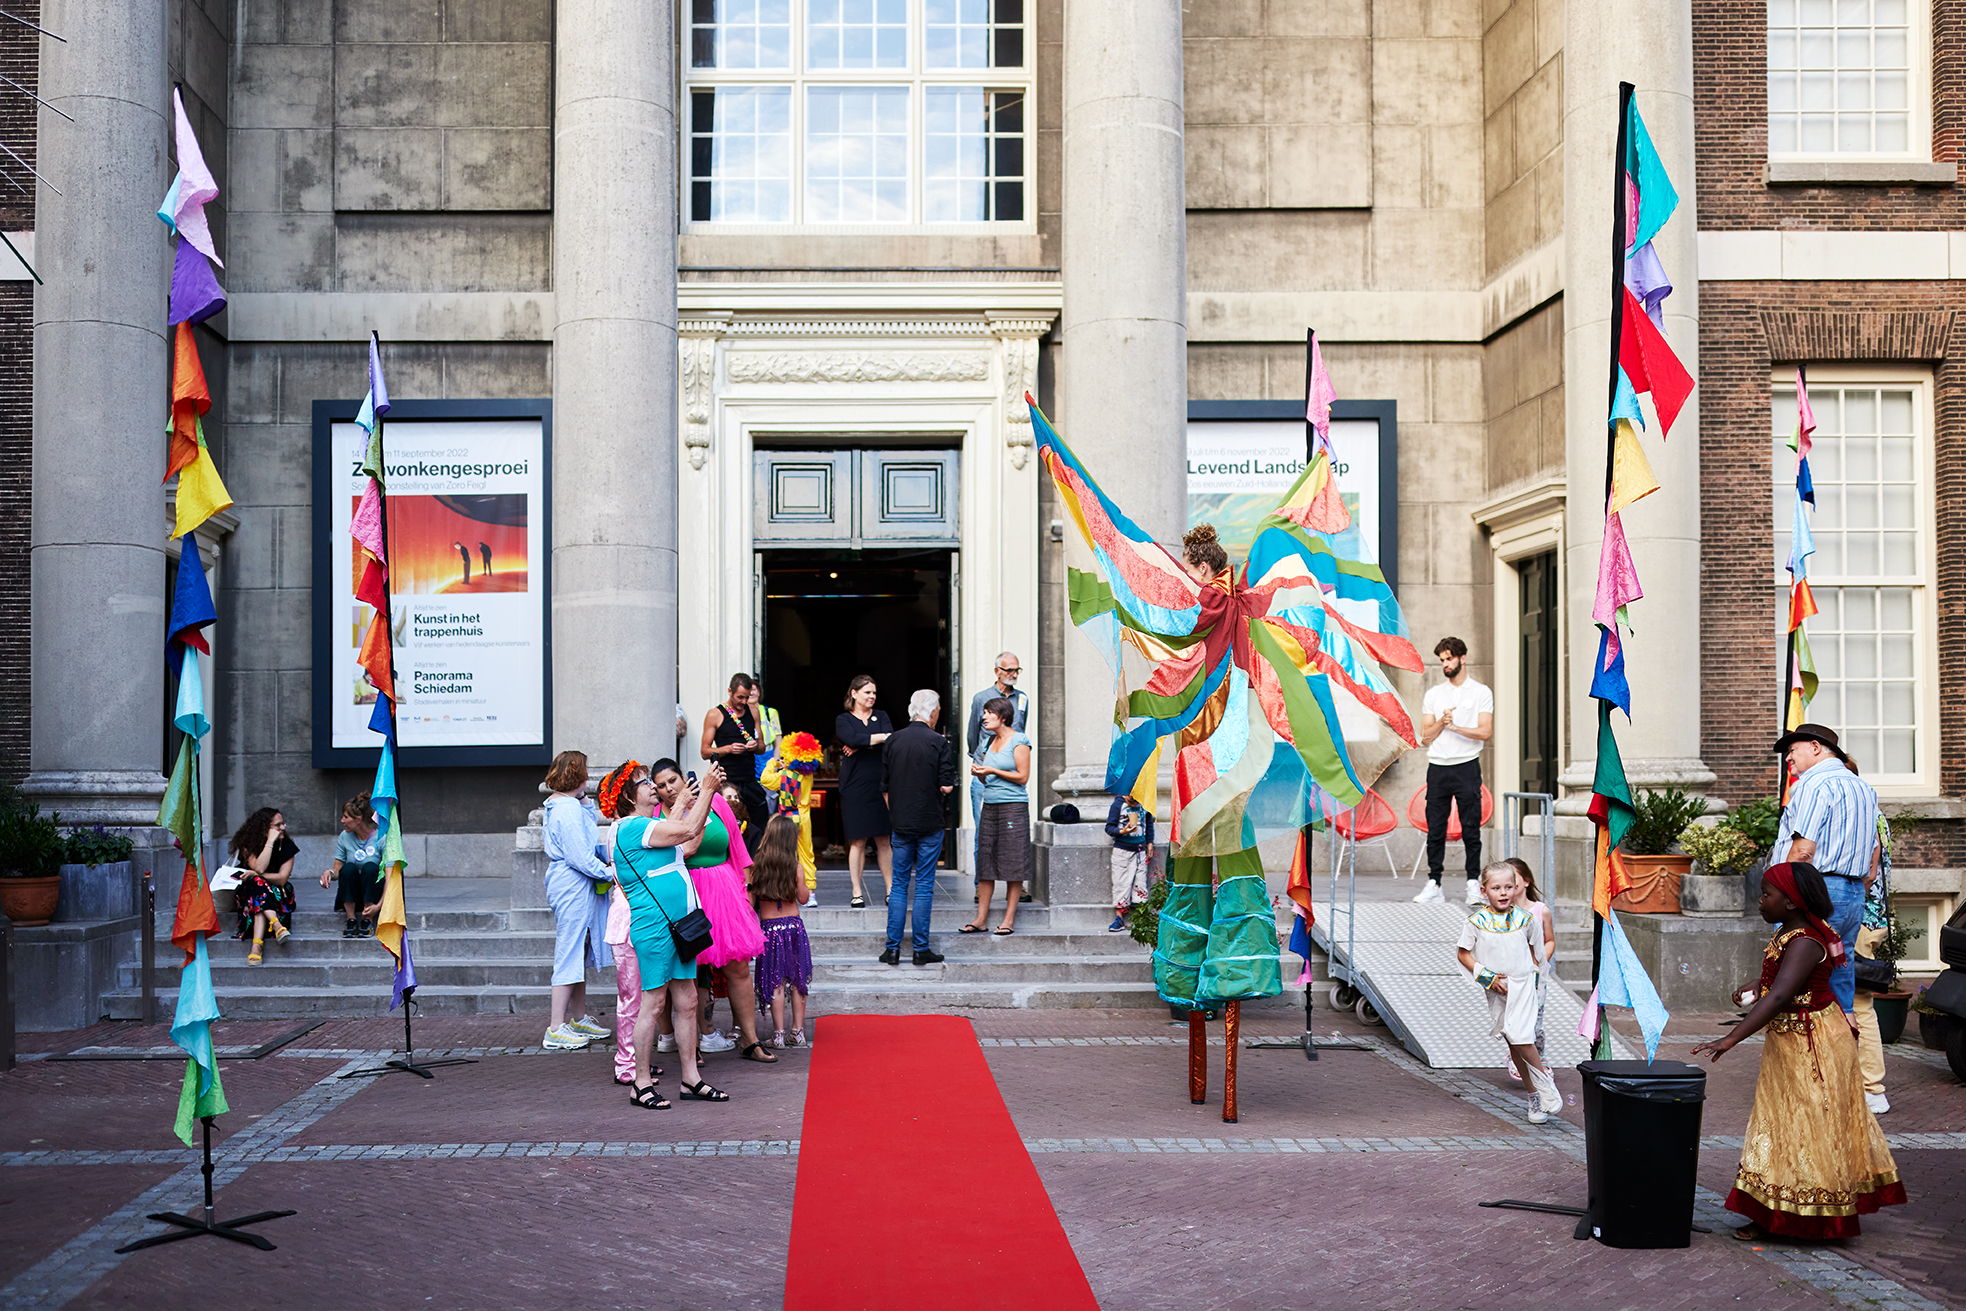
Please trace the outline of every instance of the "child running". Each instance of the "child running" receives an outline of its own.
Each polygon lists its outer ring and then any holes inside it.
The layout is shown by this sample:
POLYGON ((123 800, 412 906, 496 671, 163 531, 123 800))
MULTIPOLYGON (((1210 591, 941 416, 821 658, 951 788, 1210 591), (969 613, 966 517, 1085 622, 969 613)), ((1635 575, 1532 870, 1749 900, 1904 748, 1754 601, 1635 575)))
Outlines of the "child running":
POLYGON ((1692 1049, 1715 1060, 1758 1030, 1766 1034, 1738 1173, 1724 1205, 1751 1221, 1733 1232, 1735 1238, 1753 1242, 1771 1234, 1811 1241, 1848 1238, 1860 1233, 1859 1215, 1908 1201, 1883 1133, 1864 1100, 1853 1022, 1838 1007, 1829 985, 1830 972, 1844 957, 1840 936, 1826 921, 1833 908, 1821 872, 1807 863, 1781 863, 1765 870, 1759 908, 1763 919, 1778 926, 1766 949, 1753 1004, 1744 1019, 1725 1036, 1692 1049))
POLYGON ((1538 1008, 1537 975, 1544 948, 1542 920, 1516 902, 1521 891, 1513 865, 1496 861, 1483 868, 1478 889, 1486 904, 1467 916, 1457 950, 1457 958, 1487 992, 1492 1033, 1504 1037, 1520 1077, 1533 1089, 1527 1121, 1542 1124, 1563 1105, 1561 1094, 1535 1047, 1538 1008))
MULTIPOLYGON (((1508 857, 1501 862, 1515 869, 1520 889, 1520 904, 1542 922, 1544 946, 1540 957, 1536 983, 1538 1007, 1534 1044, 1539 1056, 1546 1056, 1544 1007, 1547 999, 1547 982, 1553 975, 1553 961, 1556 950, 1552 909, 1543 897, 1527 862, 1517 857, 1508 857)), ((1505 1059, 1505 1066, 1511 1079, 1520 1080, 1512 1059, 1505 1059)))
POLYGON ((769 1003, 774 1031, 773 1047, 809 1046, 805 1032, 806 1002, 812 970, 811 948, 799 907, 803 898, 799 865, 800 821, 794 814, 783 810, 768 821, 750 875, 750 891, 765 937, 765 947, 755 966, 758 998, 769 1003), (789 1001, 792 1022, 787 1028, 785 1011, 789 1001))

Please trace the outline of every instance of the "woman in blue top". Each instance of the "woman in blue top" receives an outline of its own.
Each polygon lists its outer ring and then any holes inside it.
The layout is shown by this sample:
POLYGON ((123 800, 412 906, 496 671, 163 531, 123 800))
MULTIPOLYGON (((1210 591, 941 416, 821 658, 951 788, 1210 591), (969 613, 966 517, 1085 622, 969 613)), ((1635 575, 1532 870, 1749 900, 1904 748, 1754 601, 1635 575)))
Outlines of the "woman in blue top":
POLYGON ((983 801, 979 823, 977 849, 977 913, 975 919, 958 930, 962 933, 984 932, 996 881, 1005 882, 1007 902, 1003 920, 993 931, 998 937, 1013 934, 1017 906, 1030 873, 1031 857, 1027 784, 1031 766, 1031 739, 1010 727, 1016 710, 1009 698, 998 697, 986 702, 981 714, 983 731, 990 736, 970 771, 981 787, 983 801))
POLYGON ((556 923, 550 1023, 541 1044, 549 1050, 579 1050, 610 1032, 586 1015, 586 969, 603 969, 614 962, 604 938, 613 876, 602 856, 595 809, 583 798, 588 782, 588 761, 583 752, 568 751, 557 754, 543 782, 550 792, 544 807, 543 840, 548 862, 544 889, 556 923))
POLYGON ((635 1064, 630 1100, 643 1109, 665 1109, 670 1105, 656 1090, 650 1067, 657 1023, 665 1013, 671 1018, 682 1068, 682 1094, 687 1099, 726 1102, 728 1094, 703 1082, 697 1063, 697 964, 679 958, 669 927, 699 906, 683 857, 684 846, 703 833, 714 798, 725 780, 721 768, 712 765, 695 795, 680 798, 671 818, 655 818, 659 798, 648 769, 632 759, 604 778, 599 795, 604 809, 619 819, 615 827, 615 866, 631 915, 629 936, 637 957, 643 992, 634 1032, 635 1064))

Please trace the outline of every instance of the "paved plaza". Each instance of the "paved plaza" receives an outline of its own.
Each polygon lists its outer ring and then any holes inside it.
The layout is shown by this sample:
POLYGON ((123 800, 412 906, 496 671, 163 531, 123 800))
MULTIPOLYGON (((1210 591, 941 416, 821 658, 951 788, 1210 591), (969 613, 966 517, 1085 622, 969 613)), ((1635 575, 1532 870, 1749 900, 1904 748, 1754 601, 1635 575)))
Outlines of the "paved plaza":
MULTIPOLYGON (((146 1212, 197 1209, 196 1158, 170 1134, 182 1063, 48 1060, 55 1052, 137 1052, 167 1043, 166 1030, 121 1024, 23 1038, 28 1058, 0 1080, 0 1306, 183 1307, 218 1293, 264 1307, 758 1308, 780 1302, 809 1053, 788 1051, 777 1068, 711 1056, 705 1070, 734 1100, 647 1113, 630 1107, 605 1051, 542 1053, 534 1018, 436 1017, 419 1022, 419 1047, 478 1057, 435 1078, 339 1079, 387 1052, 401 1027, 390 1019, 331 1020, 269 1056, 225 1062, 220 1217, 288 1207, 300 1214, 263 1225, 274 1254, 201 1239, 120 1257, 112 1249, 151 1231, 146 1212)), ((1466 1307, 1966 1308, 1966 1094, 1939 1057, 1908 1042, 1889 1049, 1891 1112, 1885 1121, 1912 1203, 1864 1220, 1864 1236, 1845 1245, 1748 1247, 1723 1236, 1735 1219, 1720 1210, 1750 1103, 1758 1048, 1747 1044, 1710 1072, 1698 1222, 1712 1228, 1685 1251, 1622 1251, 1572 1239, 1569 1217, 1478 1208, 1500 1197, 1581 1204, 1586 1190, 1577 1074, 1557 1075, 1570 1103, 1559 1122, 1531 1127, 1501 1072, 1433 1072, 1349 1019, 1318 1013, 1319 1061, 1291 1049, 1244 1049, 1241 1123, 1221 1123, 1219 1027, 1207 1107, 1185 1101, 1183 1031, 1152 1011, 971 1012, 993 1074, 1102 1306, 1107 1308, 1466 1307)), ((938 1184, 935 1160, 869 1162, 892 1173, 894 1206, 938 1184)), ((242 1053, 298 1027, 293 1020, 222 1022, 221 1048, 242 1053)), ((1661 1056, 1683 1058, 1720 1020, 1677 1015, 1661 1056)), ((890 1263, 905 1284, 906 1254, 883 1249, 883 1215, 866 1215, 866 1259, 890 1263)), ((1271 1010, 1245 1024, 1245 1038, 1292 1038, 1301 1026, 1271 1010)), ((1019 1217, 985 1218, 993 1232, 1019 1217)))

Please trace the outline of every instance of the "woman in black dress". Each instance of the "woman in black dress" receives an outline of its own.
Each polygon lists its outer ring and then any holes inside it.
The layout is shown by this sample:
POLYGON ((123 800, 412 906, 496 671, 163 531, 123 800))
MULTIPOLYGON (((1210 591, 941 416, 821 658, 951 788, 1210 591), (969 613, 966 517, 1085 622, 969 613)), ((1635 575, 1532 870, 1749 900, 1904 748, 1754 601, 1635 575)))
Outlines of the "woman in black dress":
POLYGON ((770 745, 759 732, 751 695, 756 684, 749 674, 738 672, 731 677, 726 702, 708 711, 705 718, 699 751, 705 760, 722 766, 730 784, 736 788, 744 809, 743 836, 748 848, 759 840, 768 817, 764 791, 757 781, 757 761, 770 745))
POLYGON ((893 729, 887 715, 874 707, 877 691, 873 677, 862 673, 850 680, 844 711, 836 718, 836 735, 843 748, 838 778, 843 830, 848 843, 848 864, 852 887, 851 907, 861 908, 867 905, 863 887, 863 873, 869 840, 875 845, 878 863, 885 883, 892 887, 892 872, 889 819, 883 792, 883 745, 893 729))
POLYGON ((231 844, 231 860, 245 869, 234 892, 240 920, 236 937, 252 941, 247 963, 255 965, 261 963, 264 938, 269 935, 284 943, 297 902, 291 880, 293 864, 299 850, 287 832, 283 814, 267 806, 254 812, 234 835, 231 844))

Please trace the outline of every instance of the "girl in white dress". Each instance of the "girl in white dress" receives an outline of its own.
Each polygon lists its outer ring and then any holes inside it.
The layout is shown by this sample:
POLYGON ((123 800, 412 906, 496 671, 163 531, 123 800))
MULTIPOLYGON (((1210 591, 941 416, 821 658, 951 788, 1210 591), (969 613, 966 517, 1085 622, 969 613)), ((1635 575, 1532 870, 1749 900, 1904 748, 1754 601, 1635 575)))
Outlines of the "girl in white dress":
POLYGON ((1492 1033, 1504 1038, 1519 1074, 1533 1090, 1528 1122, 1541 1124, 1564 1104, 1552 1076, 1534 1047, 1539 1007, 1537 978, 1546 943, 1540 918, 1517 903, 1522 891, 1514 869, 1506 862, 1494 862, 1483 869, 1479 886, 1485 904, 1471 913, 1464 924, 1457 948, 1457 959, 1487 993, 1492 1033))

